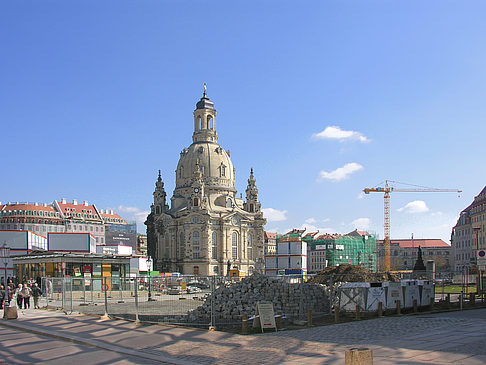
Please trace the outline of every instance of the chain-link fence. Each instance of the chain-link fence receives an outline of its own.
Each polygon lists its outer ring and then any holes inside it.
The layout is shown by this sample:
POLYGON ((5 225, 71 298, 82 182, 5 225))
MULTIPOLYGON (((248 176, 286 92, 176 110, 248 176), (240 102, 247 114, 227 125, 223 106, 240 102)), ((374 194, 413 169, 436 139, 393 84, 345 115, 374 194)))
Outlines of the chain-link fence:
POLYGON ((343 274, 317 275, 305 278, 301 276, 278 276, 272 277, 257 275, 245 278, 234 278, 215 276, 206 277, 202 276, 159 277, 147 276, 124 278, 115 277, 95 278, 43 278, 42 287, 46 306, 89 314, 103 315, 148 323, 160 323, 203 328, 239 329, 245 319, 251 320, 255 317, 257 302, 271 302, 281 325, 286 326, 311 322, 315 324, 333 322, 336 310, 340 312, 354 312, 357 306, 362 314, 375 315, 379 308, 384 312, 395 313, 398 300, 401 311, 428 309, 432 303, 438 308, 461 308, 466 305, 477 305, 484 302, 484 296, 478 290, 478 276, 456 273, 445 273, 439 277, 413 275, 409 273, 386 274, 381 273, 343 274))

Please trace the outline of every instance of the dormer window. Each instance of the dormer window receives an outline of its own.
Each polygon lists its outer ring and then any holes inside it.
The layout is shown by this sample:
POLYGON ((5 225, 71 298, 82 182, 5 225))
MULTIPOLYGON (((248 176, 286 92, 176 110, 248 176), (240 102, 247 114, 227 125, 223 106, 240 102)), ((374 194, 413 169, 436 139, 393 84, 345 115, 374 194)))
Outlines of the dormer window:
POLYGON ((223 164, 221 164, 220 168, 219 166, 220 173, 220 177, 225 177, 226 175, 226 166, 223 164))

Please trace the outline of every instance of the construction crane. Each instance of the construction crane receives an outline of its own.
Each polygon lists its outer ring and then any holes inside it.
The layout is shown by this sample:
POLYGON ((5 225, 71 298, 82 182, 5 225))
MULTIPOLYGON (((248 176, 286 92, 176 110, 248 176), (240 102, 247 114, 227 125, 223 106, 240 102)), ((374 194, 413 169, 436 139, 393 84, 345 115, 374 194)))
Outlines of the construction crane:
POLYGON ((380 186, 372 188, 367 188, 363 189, 364 194, 368 194, 372 192, 384 193, 384 231, 385 237, 384 241, 385 255, 385 271, 389 272, 391 268, 391 264, 390 259, 391 255, 390 240, 390 193, 395 192, 456 192, 461 193, 461 190, 453 189, 444 189, 430 188, 422 186, 407 184, 389 180, 385 180, 384 186, 380 186), (398 189, 388 184, 390 183, 401 184, 411 186, 415 188, 398 189))

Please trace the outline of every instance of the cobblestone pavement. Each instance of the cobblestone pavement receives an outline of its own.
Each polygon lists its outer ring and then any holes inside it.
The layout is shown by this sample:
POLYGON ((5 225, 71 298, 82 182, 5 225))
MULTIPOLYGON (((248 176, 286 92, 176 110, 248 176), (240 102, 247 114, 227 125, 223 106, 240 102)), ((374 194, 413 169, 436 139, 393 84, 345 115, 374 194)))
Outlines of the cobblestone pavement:
POLYGON ((390 317, 296 330, 245 336, 220 332, 211 332, 155 325, 134 327, 133 323, 122 321, 102 321, 96 317, 77 315, 66 316, 57 312, 26 310, 18 321, 1 321, 1 325, 55 336, 56 340, 63 338, 83 345, 158 361, 176 364, 246 364, 250 363, 267 364, 343 364, 345 350, 354 347, 366 347, 373 350, 375 364, 486 364, 484 340, 486 336, 486 309, 412 316, 390 317))

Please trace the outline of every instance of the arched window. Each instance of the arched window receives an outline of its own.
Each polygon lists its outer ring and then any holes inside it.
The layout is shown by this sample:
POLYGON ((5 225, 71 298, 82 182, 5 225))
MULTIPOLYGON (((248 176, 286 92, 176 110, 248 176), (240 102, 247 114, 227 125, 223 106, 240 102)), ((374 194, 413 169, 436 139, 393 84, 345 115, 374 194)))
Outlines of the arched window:
POLYGON ((193 206, 197 207, 199 204, 199 199, 198 198, 194 198, 193 202, 193 206))
POLYGON ((193 259, 199 259, 199 243, 200 245, 199 237, 199 233, 200 232, 197 231, 193 232, 193 243, 192 241, 193 247, 193 259))
POLYGON ((227 208, 231 208, 233 205, 232 201, 229 197, 226 201, 226 206, 227 208))
POLYGON ((221 164, 220 168, 219 166, 220 173, 220 177, 225 177, 226 175, 226 166, 223 164, 221 164))
POLYGON ((208 115, 207 119, 207 123, 208 129, 213 129, 213 119, 212 115, 208 115))
POLYGON ((170 235, 166 234, 165 239, 165 257, 168 258, 169 258, 170 246, 169 236, 170 235))
POLYGON ((182 165, 179 169, 179 178, 182 178, 183 174, 183 167, 182 165))
POLYGON ((233 260, 237 260, 238 258, 238 236, 237 232, 233 232, 232 235, 232 258, 233 260))
POLYGON ((160 207, 158 206, 156 206, 156 214, 160 214, 160 207))
POLYGON ((212 259, 217 259, 217 232, 213 232, 212 235, 212 259))
POLYGON ((180 234, 179 242, 180 256, 181 258, 184 257, 184 234, 182 231, 180 234))
POLYGON ((249 260, 253 260, 253 255, 252 244, 253 239, 251 234, 248 234, 247 241, 247 257, 249 260))
POLYGON ((250 212, 253 213, 254 211, 254 204, 250 204, 250 212))

